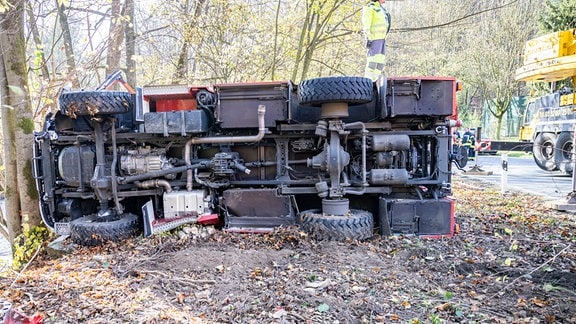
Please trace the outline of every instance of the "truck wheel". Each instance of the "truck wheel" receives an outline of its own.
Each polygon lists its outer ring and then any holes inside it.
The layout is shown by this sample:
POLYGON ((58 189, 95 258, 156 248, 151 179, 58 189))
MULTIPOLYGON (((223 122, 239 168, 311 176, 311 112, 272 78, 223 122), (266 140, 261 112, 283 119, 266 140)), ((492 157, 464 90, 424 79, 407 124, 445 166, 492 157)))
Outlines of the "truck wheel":
POLYGON ((468 151, 466 147, 459 145, 454 145, 453 148, 452 161, 454 161, 460 169, 464 168, 467 165, 468 161, 468 151))
POLYGON ((133 109, 133 101, 130 93, 126 92, 112 91, 69 91, 65 92, 62 92, 59 97, 59 106, 62 113, 72 118, 76 118, 78 116, 89 115, 91 116, 99 114, 120 114, 128 112, 133 109))
POLYGON ((324 103, 344 102, 350 104, 363 104, 371 101, 373 97, 373 84, 371 79, 360 77, 325 77, 306 80, 302 81, 298 86, 298 97, 300 104, 311 106, 319 106, 324 103))
POLYGON ((99 217, 96 215, 89 215, 76 219, 71 222, 70 232, 70 236, 73 242, 81 245, 90 246, 100 245, 108 241, 119 241, 134 236, 137 232, 138 217, 136 215, 129 213, 125 213, 120 216, 120 218, 113 220, 109 220, 99 217))
POLYGON ((341 216, 335 216, 322 214, 318 209, 301 212, 300 217, 301 227, 310 234, 311 237, 318 240, 328 240, 343 241, 347 239, 364 240, 373 236, 373 216, 370 212, 362 210, 351 210, 349 215, 341 216))
POLYGON ((554 155, 555 163, 560 171, 567 174, 571 174, 573 169, 571 158, 572 154, 573 146, 573 134, 569 132, 562 132, 558 137, 555 144, 554 155))
POLYGON ((554 171, 559 170, 557 166, 554 159, 554 151, 556 140, 556 135, 551 133, 540 133, 534 141, 533 146, 533 157, 536 163, 542 170, 549 171, 554 171))

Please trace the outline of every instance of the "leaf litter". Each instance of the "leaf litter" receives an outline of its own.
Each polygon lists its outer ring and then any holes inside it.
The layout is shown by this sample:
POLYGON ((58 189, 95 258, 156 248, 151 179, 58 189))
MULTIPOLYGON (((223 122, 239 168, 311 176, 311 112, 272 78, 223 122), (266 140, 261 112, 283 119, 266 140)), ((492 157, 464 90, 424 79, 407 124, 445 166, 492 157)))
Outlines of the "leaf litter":
POLYGON ((548 209, 541 198, 523 193, 502 194, 492 185, 456 176, 453 185, 457 221, 461 232, 452 238, 428 239, 407 236, 377 237, 365 242, 336 242, 314 241, 296 227, 282 228, 268 234, 241 234, 194 228, 184 228, 150 238, 139 237, 119 243, 90 248, 75 246, 73 253, 56 258, 43 251, 22 273, 6 272, 0 277, 0 298, 11 303, 23 314, 40 314, 46 323, 360 323, 483 322, 507 323, 550 322, 576 323, 576 227, 575 214, 548 209))

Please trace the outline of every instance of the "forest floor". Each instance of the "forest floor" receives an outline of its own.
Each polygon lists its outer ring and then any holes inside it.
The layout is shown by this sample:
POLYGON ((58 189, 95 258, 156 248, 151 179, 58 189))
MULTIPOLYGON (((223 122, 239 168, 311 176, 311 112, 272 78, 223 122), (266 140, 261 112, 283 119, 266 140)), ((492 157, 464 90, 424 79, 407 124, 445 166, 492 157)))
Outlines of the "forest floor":
POLYGON ((321 242, 312 240, 294 227, 262 235, 242 235, 193 226, 145 239, 141 237, 115 244, 90 248, 75 246, 73 252, 57 258, 43 251, 22 272, 5 272, 0 279, 0 300, 8 301, 21 313, 29 315, 38 314, 48 323, 387 323, 428 323, 459 322, 522 323, 543 322, 576 323, 576 214, 547 209, 539 197, 520 193, 502 194, 492 185, 455 176, 453 185, 457 221, 461 232, 452 238, 434 239, 407 237, 374 238, 365 242, 321 242))

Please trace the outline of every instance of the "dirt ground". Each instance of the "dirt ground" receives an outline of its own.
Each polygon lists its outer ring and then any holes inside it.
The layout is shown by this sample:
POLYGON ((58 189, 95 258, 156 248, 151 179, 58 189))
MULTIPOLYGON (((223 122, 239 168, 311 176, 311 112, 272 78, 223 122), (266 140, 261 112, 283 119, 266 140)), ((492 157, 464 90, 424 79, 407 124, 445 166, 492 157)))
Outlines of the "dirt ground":
POLYGON ((192 226, 148 239, 140 238, 96 248, 75 247, 73 253, 55 259, 43 251, 23 272, 5 273, 0 279, 0 299, 11 302, 23 315, 40 314, 46 323, 390 323, 488 322, 493 323, 576 323, 576 215, 548 209, 538 197, 517 193, 502 195, 490 185, 455 177, 454 182, 457 221, 461 232, 453 238, 431 240, 412 237, 376 237, 366 242, 317 242, 295 228, 282 229, 268 235, 241 235, 192 226))

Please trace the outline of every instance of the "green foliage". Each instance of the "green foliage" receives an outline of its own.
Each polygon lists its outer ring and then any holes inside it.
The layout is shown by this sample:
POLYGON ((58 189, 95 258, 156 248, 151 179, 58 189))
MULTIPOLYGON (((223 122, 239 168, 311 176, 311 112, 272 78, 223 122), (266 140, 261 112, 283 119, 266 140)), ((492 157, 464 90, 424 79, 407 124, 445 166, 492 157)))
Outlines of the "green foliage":
POLYGON ((24 134, 32 134, 34 130, 34 121, 30 118, 20 118, 17 123, 17 126, 22 130, 24 134))
POLYGON ((472 108, 467 102, 461 101, 459 99, 458 108, 458 118, 462 121, 462 125, 466 126, 467 127, 476 127, 481 124, 480 115, 475 113, 475 112, 472 108))
POLYGON ((31 160, 28 160, 24 162, 24 167, 22 171, 23 174, 26 179, 26 191, 28 195, 31 199, 37 200, 39 197, 34 178, 32 164, 31 160))
POLYGON ((44 54, 42 49, 37 49, 34 53, 34 66, 38 66, 38 67, 42 65, 44 57, 43 56, 44 54))
POLYGON ((545 5, 546 9, 538 19, 539 27, 544 34, 550 32, 560 31, 569 29, 576 28, 576 2, 573 0, 547 0, 545 5))
POLYGON ((440 324, 444 322, 442 318, 435 314, 430 314, 429 319, 431 323, 436 324, 440 324))
POLYGON ((13 247, 13 261, 12 266, 16 269, 20 269, 30 261, 37 252, 37 251, 43 247, 45 242, 50 238, 50 234, 46 227, 42 226, 37 226, 31 227, 24 223, 23 228, 23 233, 16 237, 13 247))

